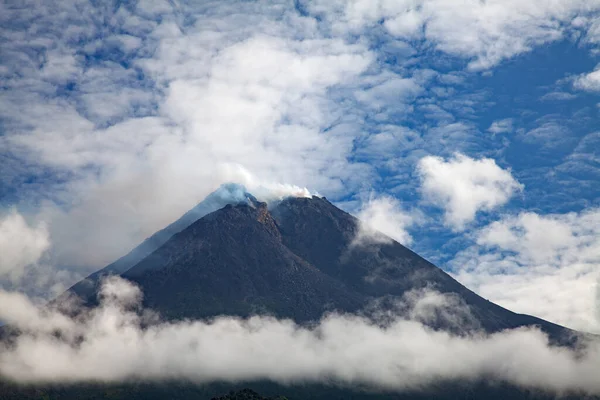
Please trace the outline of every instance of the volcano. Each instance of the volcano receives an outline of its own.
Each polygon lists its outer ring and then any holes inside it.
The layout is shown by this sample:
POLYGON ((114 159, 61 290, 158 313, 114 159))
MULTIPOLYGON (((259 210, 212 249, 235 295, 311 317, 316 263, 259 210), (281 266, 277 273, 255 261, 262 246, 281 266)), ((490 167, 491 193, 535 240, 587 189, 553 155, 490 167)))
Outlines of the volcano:
MULTIPOLYGON (((526 326, 538 326, 557 343, 566 344, 573 340, 575 332, 535 317, 511 312, 479 296, 462 285, 442 270, 399 243, 390 239, 373 245, 356 245, 355 239, 359 233, 360 221, 322 197, 291 197, 269 203, 261 202, 238 185, 226 185, 206 199, 214 208, 216 196, 228 204, 193 221, 204 210, 209 210, 206 200, 169 227, 157 233, 122 259, 73 286, 67 293, 81 296, 88 305, 96 305, 98 284, 102 276, 116 273, 140 286, 144 294, 144 306, 157 311, 167 319, 190 319, 207 318, 224 314, 244 317, 257 314, 273 315, 279 318, 290 318, 300 323, 318 320, 327 312, 357 313, 377 301, 400 297, 411 290, 428 289, 453 296, 469 308, 477 322, 477 328, 489 333, 526 326)), ((445 329, 444 321, 436 321, 434 328, 445 329)))
MULTIPOLYGON (((76 284, 54 303, 75 295, 91 308, 97 304, 97 293, 103 276, 115 274, 135 283, 142 289, 144 306, 157 312, 166 320, 204 319, 222 315, 246 317, 259 314, 291 319, 300 324, 310 324, 330 312, 363 314, 375 303, 380 308, 412 291, 431 290, 450 296, 469 309, 475 323, 462 328, 492 333, 520 327, 536 326, 546 333, 555 345, 575 346, 579 336, 576 332, 533 316, 515 313, 486 300, 462 285, 445 272, 401 244, 390 239, 371 244, 357 244, 355 240, 361 229, 360 221, 322 197, 292 197, 266 202, 260 201, 239 185, 225 185, 173 224, 154 235, 121 259, 76 284)), ((338 388, 319 386, 285 387, 263 382, 252 388, 268 395, 282 394, 291 399, 315 398, 396 399, 447 398, 553 398, 547 394, 533 394, 509 385, 446 383, 429 393, 382 394, 361 392, 351 388, 338 388)), ((169 398, 208 398, 224 388, 195 390, 193 385, 158 387, 145 385, 120 386, 122 392, 111 391, 112 398, 153 398, 151 393, 170 393, 169 398)), ((105 388, 83 386, 76 389, 60 389, 57 393, 89 398, 102 398, 105 388)), ((440 317, 426 322, 435 330, 457 330, 456 326, 440 317)))

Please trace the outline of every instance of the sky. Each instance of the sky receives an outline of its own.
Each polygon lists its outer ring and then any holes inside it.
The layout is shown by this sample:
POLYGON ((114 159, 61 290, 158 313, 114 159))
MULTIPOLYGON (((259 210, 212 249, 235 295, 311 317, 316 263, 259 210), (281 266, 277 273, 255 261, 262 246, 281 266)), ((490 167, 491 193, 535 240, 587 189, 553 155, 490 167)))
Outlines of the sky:
POLYGON ((284 1, 280 2, 86 1, 0 1, 0 283, 2 288, 46 299, 121 256, 156 231, 171 223, 224 182, 239 182, 251 189, 282 188, 281 193, 316 192, 429 259, 485 298, 517 312, 532 314, 581 331, 600 332, 600 291, 597 287, 600 261, 600 0, 474 0, 284 1))

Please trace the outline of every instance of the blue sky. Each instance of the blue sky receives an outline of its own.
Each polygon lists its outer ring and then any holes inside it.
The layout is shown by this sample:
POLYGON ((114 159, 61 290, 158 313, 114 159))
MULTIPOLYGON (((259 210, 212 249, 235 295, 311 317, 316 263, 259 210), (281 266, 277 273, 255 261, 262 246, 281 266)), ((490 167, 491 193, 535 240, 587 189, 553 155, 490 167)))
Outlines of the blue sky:
POLYGON ((222 183, 235 180, 251 188, 267 187, 280 194, 299 193, 302 187, 325 196, 427 257, 487 298, 516 311, 531 313, 578 329, 599 331, 596 285, 600 263, 600 132, 599 3, 595 1, 522 2, 509 0, 456 2, 439 0, 357 1, 343 2, 169 2, 165 1, 127 2, 50 1, 1 5, 0 106, 0 276, 4 286, 47 297, 128 251, 146 237, 179 217, 222 183))

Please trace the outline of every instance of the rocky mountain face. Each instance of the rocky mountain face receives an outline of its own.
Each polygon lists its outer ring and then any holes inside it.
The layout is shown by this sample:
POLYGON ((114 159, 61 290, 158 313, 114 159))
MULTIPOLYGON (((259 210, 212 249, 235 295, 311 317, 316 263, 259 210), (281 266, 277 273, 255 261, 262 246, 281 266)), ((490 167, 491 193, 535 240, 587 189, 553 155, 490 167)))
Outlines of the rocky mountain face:
POLYGON ((126 272, 122 276, 140 285, 144 292, 145 306, 158 311, 167 318, 201 318, 224 314, 246 316, 253 314, 269 313, 281 317, 292 318, 300 322, 319 318, 326 310, 356 311, 366 303, 363 295, 347 287, 344 283, 320 270, 285 246, 278 224, 269 211, 266 204, 250 200, 247 204, 231 205, 208 215, 172 237, 166 244, 126 272))

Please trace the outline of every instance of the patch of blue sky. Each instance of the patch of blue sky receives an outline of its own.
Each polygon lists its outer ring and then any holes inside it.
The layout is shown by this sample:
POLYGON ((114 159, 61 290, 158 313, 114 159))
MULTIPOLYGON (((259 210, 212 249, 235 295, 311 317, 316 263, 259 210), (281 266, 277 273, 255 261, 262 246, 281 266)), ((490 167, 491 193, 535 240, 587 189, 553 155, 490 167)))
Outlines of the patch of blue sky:
MULTIPOLYGON (((421 71, 429 71, 430 79, 421 80, 422 90, 412 98, 384 104, 383 118, 378 119, 369 114, 364 118, 366 135, 357 139, 352 160, 373 164, 378 174, 371 183, 373 192, 388 192, 408 204, 420 203, 419 181, 414 172, 416 162, 425 155, 431 154, 446 157, 457 151, 474 158, 491 157, 503 168, 509 168, 516 179, 525 185, 525 190, 515 196, 503 207, 492 212, 480 212, 473 226, 484 226, 503 213, 527 210, 543 214, 579 211, 600 203, 600 166, 597 161, 599 152, 597 95, 573 90, 570 78, 592 70, 598 61, 590 49, 567 40, 536 48, 531 52, 512 58, 484 73, 464 71, 467 61, 434 51, 415 51, 419 43, 408 43, 376 38, 372 49, 378 52, 379 68, 413 79, 421 71)), ((435 222, 425 230, 413 229, 415 250, 442 262, 467 245, 470 241, 435 222)), ((442 210, 421 204, 430 219, 441 221, 442 210)), ((356 205, 350 195, 340 199, 342 204, 356 205)))

